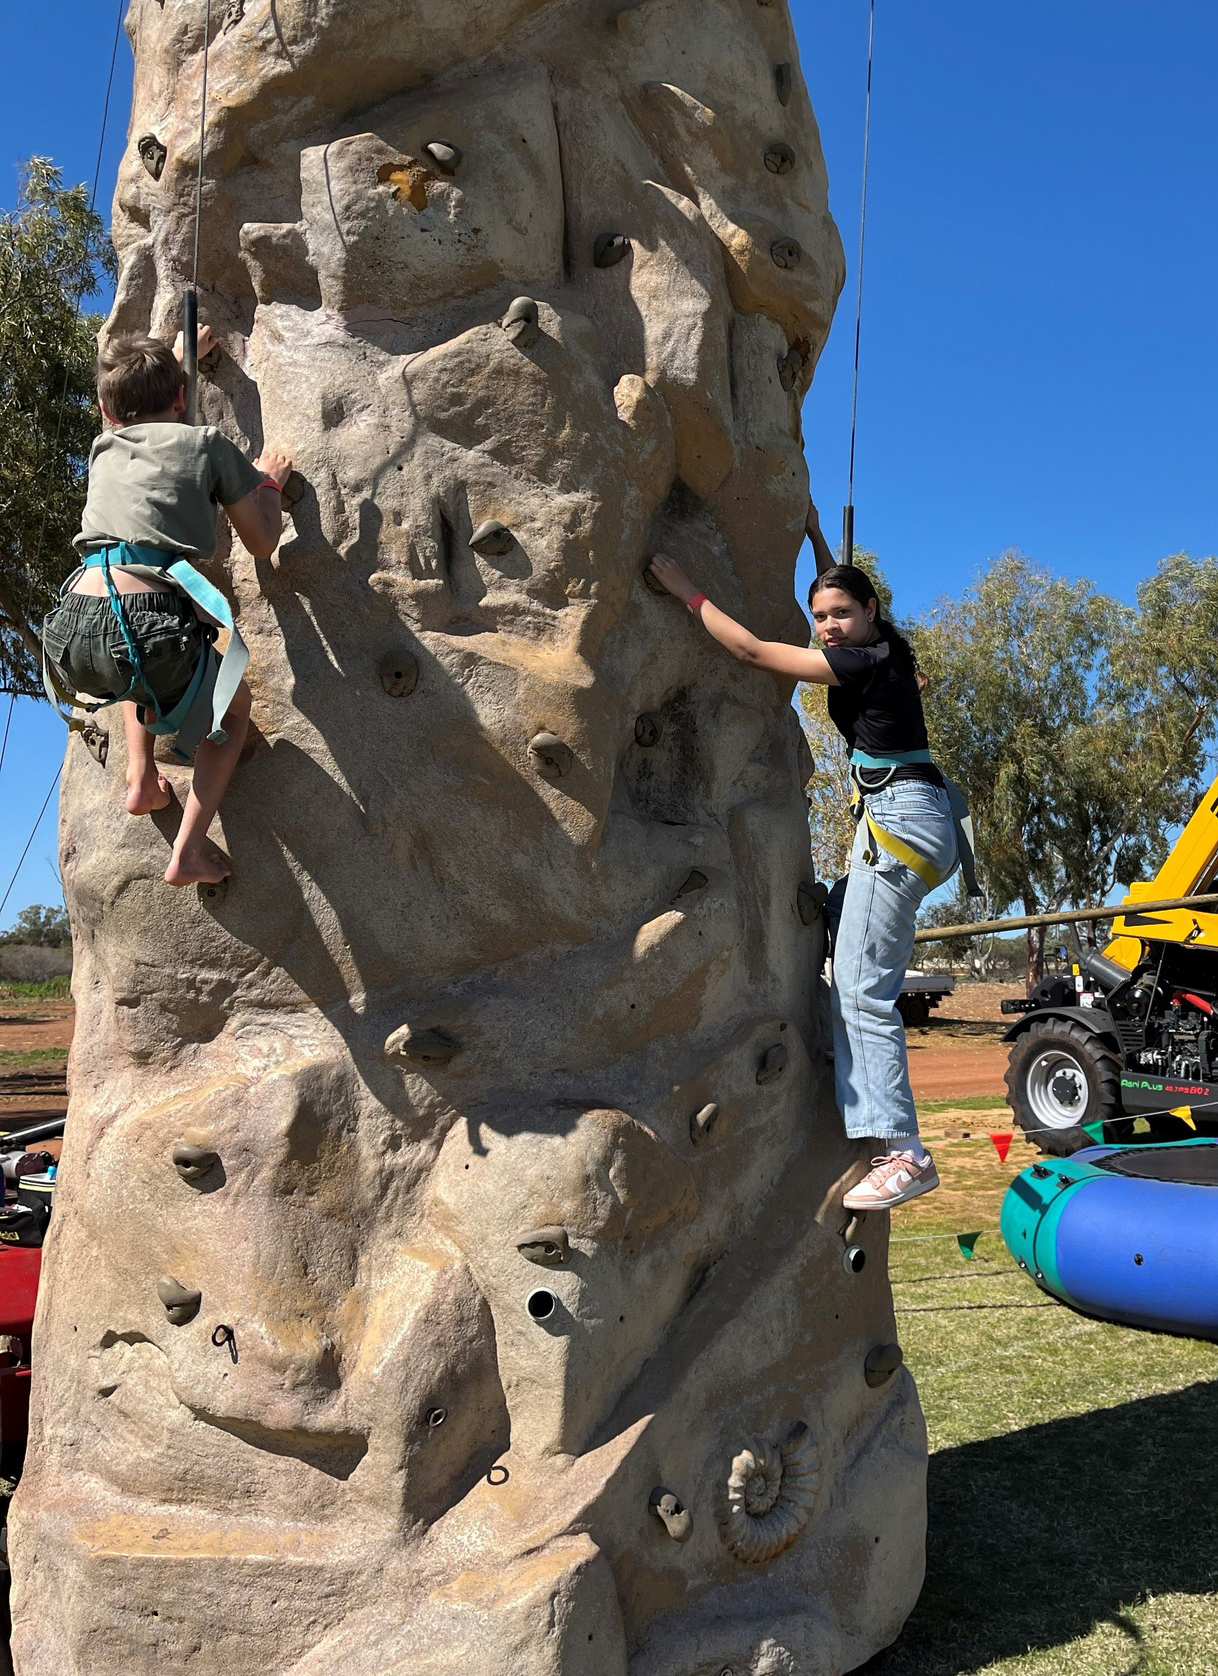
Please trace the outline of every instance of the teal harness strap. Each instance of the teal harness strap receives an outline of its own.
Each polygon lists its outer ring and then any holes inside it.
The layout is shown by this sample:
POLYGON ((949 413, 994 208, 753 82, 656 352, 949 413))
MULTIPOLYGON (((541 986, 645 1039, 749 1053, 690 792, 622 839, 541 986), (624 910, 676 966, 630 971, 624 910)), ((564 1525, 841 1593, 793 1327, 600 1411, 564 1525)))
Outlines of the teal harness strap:
POLYGON ((852 766, 878 769, 895 768, 912 764, 931 764, 932 758, 929 749, 922 749, 904 752, 894 752, 882 755, 871 754, 856 747, 852 750, 850 759, 852 766))

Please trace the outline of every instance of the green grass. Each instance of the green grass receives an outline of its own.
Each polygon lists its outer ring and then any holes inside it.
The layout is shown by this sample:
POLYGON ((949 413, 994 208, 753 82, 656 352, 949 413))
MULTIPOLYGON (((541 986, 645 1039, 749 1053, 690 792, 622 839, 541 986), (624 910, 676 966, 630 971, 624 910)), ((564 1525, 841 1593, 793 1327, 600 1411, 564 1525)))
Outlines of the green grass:
POLYGON ((1215 1676, 1218 1671, 1218 1499, 1213 1495, 1212 1456, 1218 1441, 1218 1346, 1126 1329, 1083 1318, 1041 1291, 1011 1262, 996 1234, 984 1238, 972 1263, 963 1260, 951 1236, 958 1230, 994 1227, 1005 1186, 1036 1154, 1018 1142, 1004 1167, 986 1139, 935 1148, 944 1189, 894 1217, 891 1266, 901 1337, 922 1398, 930 1435, 928 1575, 922 1597, 898 1644, 865 1666, 866 1676, 1215 1676))
POLYGON ((1009 1113, 1009 1108, 1002 1097, 994 1095, 979 1095, 933 1101, 918 1100, 918 1112, 922 1115, 932 1115, 944 1112, 969 1111, 1005 1111, 1009 1113))
POLYGON ((24 1050, 0 1049, 0 1068, 18 1069, 66 1062, 68 1050, 65 1046, 24 1050))
POLYGON ((67 999, 70 995, 70 978, 66 976, 58 976, 36 982, 23 982, 0 980, 0 999, 67 999))

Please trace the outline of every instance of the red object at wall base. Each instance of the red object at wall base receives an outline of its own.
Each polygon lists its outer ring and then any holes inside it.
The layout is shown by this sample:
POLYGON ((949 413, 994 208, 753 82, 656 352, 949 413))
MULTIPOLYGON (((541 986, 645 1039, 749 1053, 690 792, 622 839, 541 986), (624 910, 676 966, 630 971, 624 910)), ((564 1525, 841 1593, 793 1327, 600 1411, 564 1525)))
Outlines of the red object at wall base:
POLYGON ((23 1446, 27 1435, 30 1385, 30 1347, 41 1265, 41 1250, 33 1247, 0 1247, 0 1420, 0 1453, 6 1454, 13 1448, 23 1446))

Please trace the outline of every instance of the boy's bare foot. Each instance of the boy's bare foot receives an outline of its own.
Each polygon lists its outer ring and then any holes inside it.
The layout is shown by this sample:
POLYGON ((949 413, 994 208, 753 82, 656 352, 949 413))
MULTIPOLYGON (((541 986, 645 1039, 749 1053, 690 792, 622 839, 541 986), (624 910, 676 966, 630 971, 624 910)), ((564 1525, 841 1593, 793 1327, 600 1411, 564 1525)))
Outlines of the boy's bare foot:
POLYGON ((134 816, 143 816, 165 808, 169 805, 172 795, 170 786, 164 776, 158 773, 147 777, 128 782, 125 804, 127 812, 134 816))
POLYGON ((163 877, 168 884, 179 887, 203 883, 218 883, 230 875, 232 871, 231 860, 216 846, 209 843, 196 850, 185 850, 180 854, 175 851, 163 877))

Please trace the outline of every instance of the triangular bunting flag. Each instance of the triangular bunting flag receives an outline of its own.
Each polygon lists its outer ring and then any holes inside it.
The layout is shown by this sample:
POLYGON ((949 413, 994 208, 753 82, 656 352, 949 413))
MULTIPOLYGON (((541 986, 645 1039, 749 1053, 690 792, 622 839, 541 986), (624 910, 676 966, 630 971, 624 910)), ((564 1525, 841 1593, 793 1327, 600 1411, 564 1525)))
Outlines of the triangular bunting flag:
POLYGON ((1151 1125, 1147 1119, 1143 1117, 1138 1117, 1134 1119, 1133 1128, 1133 1133, 1140 1135, 1151 1134, 1151 1125))
POLYGON ((983 1231, 977 1231, 966 1233, 957 1233, 955 1237, 962 1256, 967 1260, 973 1260, 976 1245, 983 1231))
POLYGON ((1191 1108, 1186 1106, 1171 1109, 1170 1114, 1184 1122, 1191 1130, 1196 1131, 1196 1123, 1193 1117, 1191 1108))
POLYGON ((989 1137, 994 1146, 1000 1160, 1005 1163, 1010 1149, 1013 1137, 1011 1132, 1005 1133, 990 1133, 989 1137))
POLYGON ((1095 1145, 1104 1145, 1104 1124, 1102 1119, 1081 1125, 1084 1132, 1095 1145))

